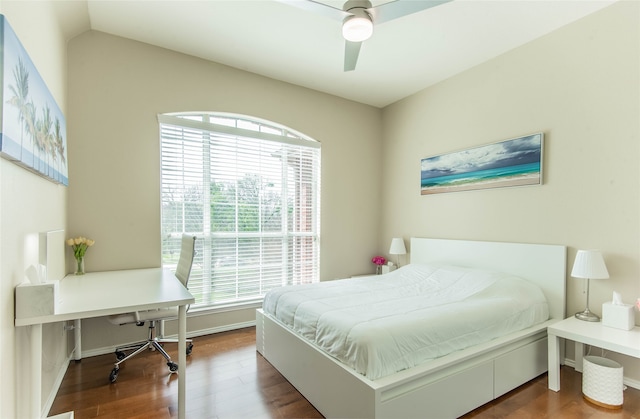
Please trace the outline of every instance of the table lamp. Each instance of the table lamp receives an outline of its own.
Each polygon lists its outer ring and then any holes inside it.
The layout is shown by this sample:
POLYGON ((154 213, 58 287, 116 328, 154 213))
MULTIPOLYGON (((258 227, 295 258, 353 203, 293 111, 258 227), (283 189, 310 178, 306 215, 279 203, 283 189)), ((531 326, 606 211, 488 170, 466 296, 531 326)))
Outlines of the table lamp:
POLYGON ((601 253, 596 250, 578 250, 576 256, 571 274, 572 277, 579 278, 583 278, 587 279, 586 298, 586 307, 584 311, 576 313, 575 317, 581 320, 595 322, 600 321, 600 318, 589 310, 589 283, 590 279, 607 279, 609 276, 606 266, 601 253))
POLYGON ((389 251, 390 255, 396 255, 397 261, 397 266, 400 267, 399 262, 399 255, 403 255, 406 254, 406 250, 403 239, 401 238, 393 238, 391 244, 389 251))

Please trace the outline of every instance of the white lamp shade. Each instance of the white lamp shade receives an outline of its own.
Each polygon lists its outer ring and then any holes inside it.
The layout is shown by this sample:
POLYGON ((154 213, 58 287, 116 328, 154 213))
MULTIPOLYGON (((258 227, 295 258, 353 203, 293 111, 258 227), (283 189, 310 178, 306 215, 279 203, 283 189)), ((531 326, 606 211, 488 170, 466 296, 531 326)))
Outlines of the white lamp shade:
POLYGON ((353 42, 361 42, 370 38, 373 33, 373 21, 363 12, 350 17, 346 18, 343 24, 342 31, 343 37, 347 40, 353 42))
POLYGON ((609 278, 609 274, 602 256, 601 252, 594 250, 579 250, 576 255, 572 271, 571 276, 576 278, 599 279, 605 279, 609 278))
POLYGON ((401 238, 393 238, 391 244, 389 251, 390 254, 395 255, 402 255, 406 254, 406 250, 403 239, 401 238))

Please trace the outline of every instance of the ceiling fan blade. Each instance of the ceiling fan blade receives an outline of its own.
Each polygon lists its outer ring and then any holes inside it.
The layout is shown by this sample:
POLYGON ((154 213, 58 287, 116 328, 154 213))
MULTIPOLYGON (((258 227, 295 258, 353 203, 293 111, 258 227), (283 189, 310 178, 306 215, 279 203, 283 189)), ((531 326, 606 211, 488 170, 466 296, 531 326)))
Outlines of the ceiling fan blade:
POLYGON ((333 19, 342 22, 347 17, 352 15, 352 14, 325 4, 312 0, 276 0, 276 1, 307 11, 333 19))
POLYGON ((353 71, 355 69, 359 54, 362 42, 357 42, 345 41, 345 47, 344 70, 345 72, 349 71, 353 71))
POLYGON ((367 11, 372 17, 375 24, 379 24, 414 13, 449 2, 450 0, 397 0, 391 2, 382 4, 376 7, 367 9, 367 11))

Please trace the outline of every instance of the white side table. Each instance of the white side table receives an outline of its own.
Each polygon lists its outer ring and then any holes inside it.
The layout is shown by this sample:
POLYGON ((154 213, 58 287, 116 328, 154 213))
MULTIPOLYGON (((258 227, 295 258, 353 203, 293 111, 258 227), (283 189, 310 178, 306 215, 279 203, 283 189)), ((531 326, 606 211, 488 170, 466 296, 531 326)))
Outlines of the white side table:
POLYGON ((601 322, 590 322, 579 320, 573 316, 548 327, 548 388, 554 391, 560 391, 560 348, 561 338, 575 341, 575 370, 581 372, 584 352, 584 344, 590 345, 640 359, 640 327, 636 326, 629 331, 603 326, 601 322))

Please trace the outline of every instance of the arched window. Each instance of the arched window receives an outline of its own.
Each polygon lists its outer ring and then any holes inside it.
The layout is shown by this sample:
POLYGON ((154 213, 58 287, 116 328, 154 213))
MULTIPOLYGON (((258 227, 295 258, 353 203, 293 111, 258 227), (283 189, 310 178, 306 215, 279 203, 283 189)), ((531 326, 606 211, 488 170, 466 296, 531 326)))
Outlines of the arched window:
POLYGON ((317 282, 319 278, 320 170, 320 144, 304 135, 274 123, 246 116, 216 113, 159 114, 161 142, 162 260, 165 267, 176 268, 181 233, 196 234, 196 255, 188 286, 196 301, 191 309, 242 304, 259 301, 269 289, 283 285, 317 282))

